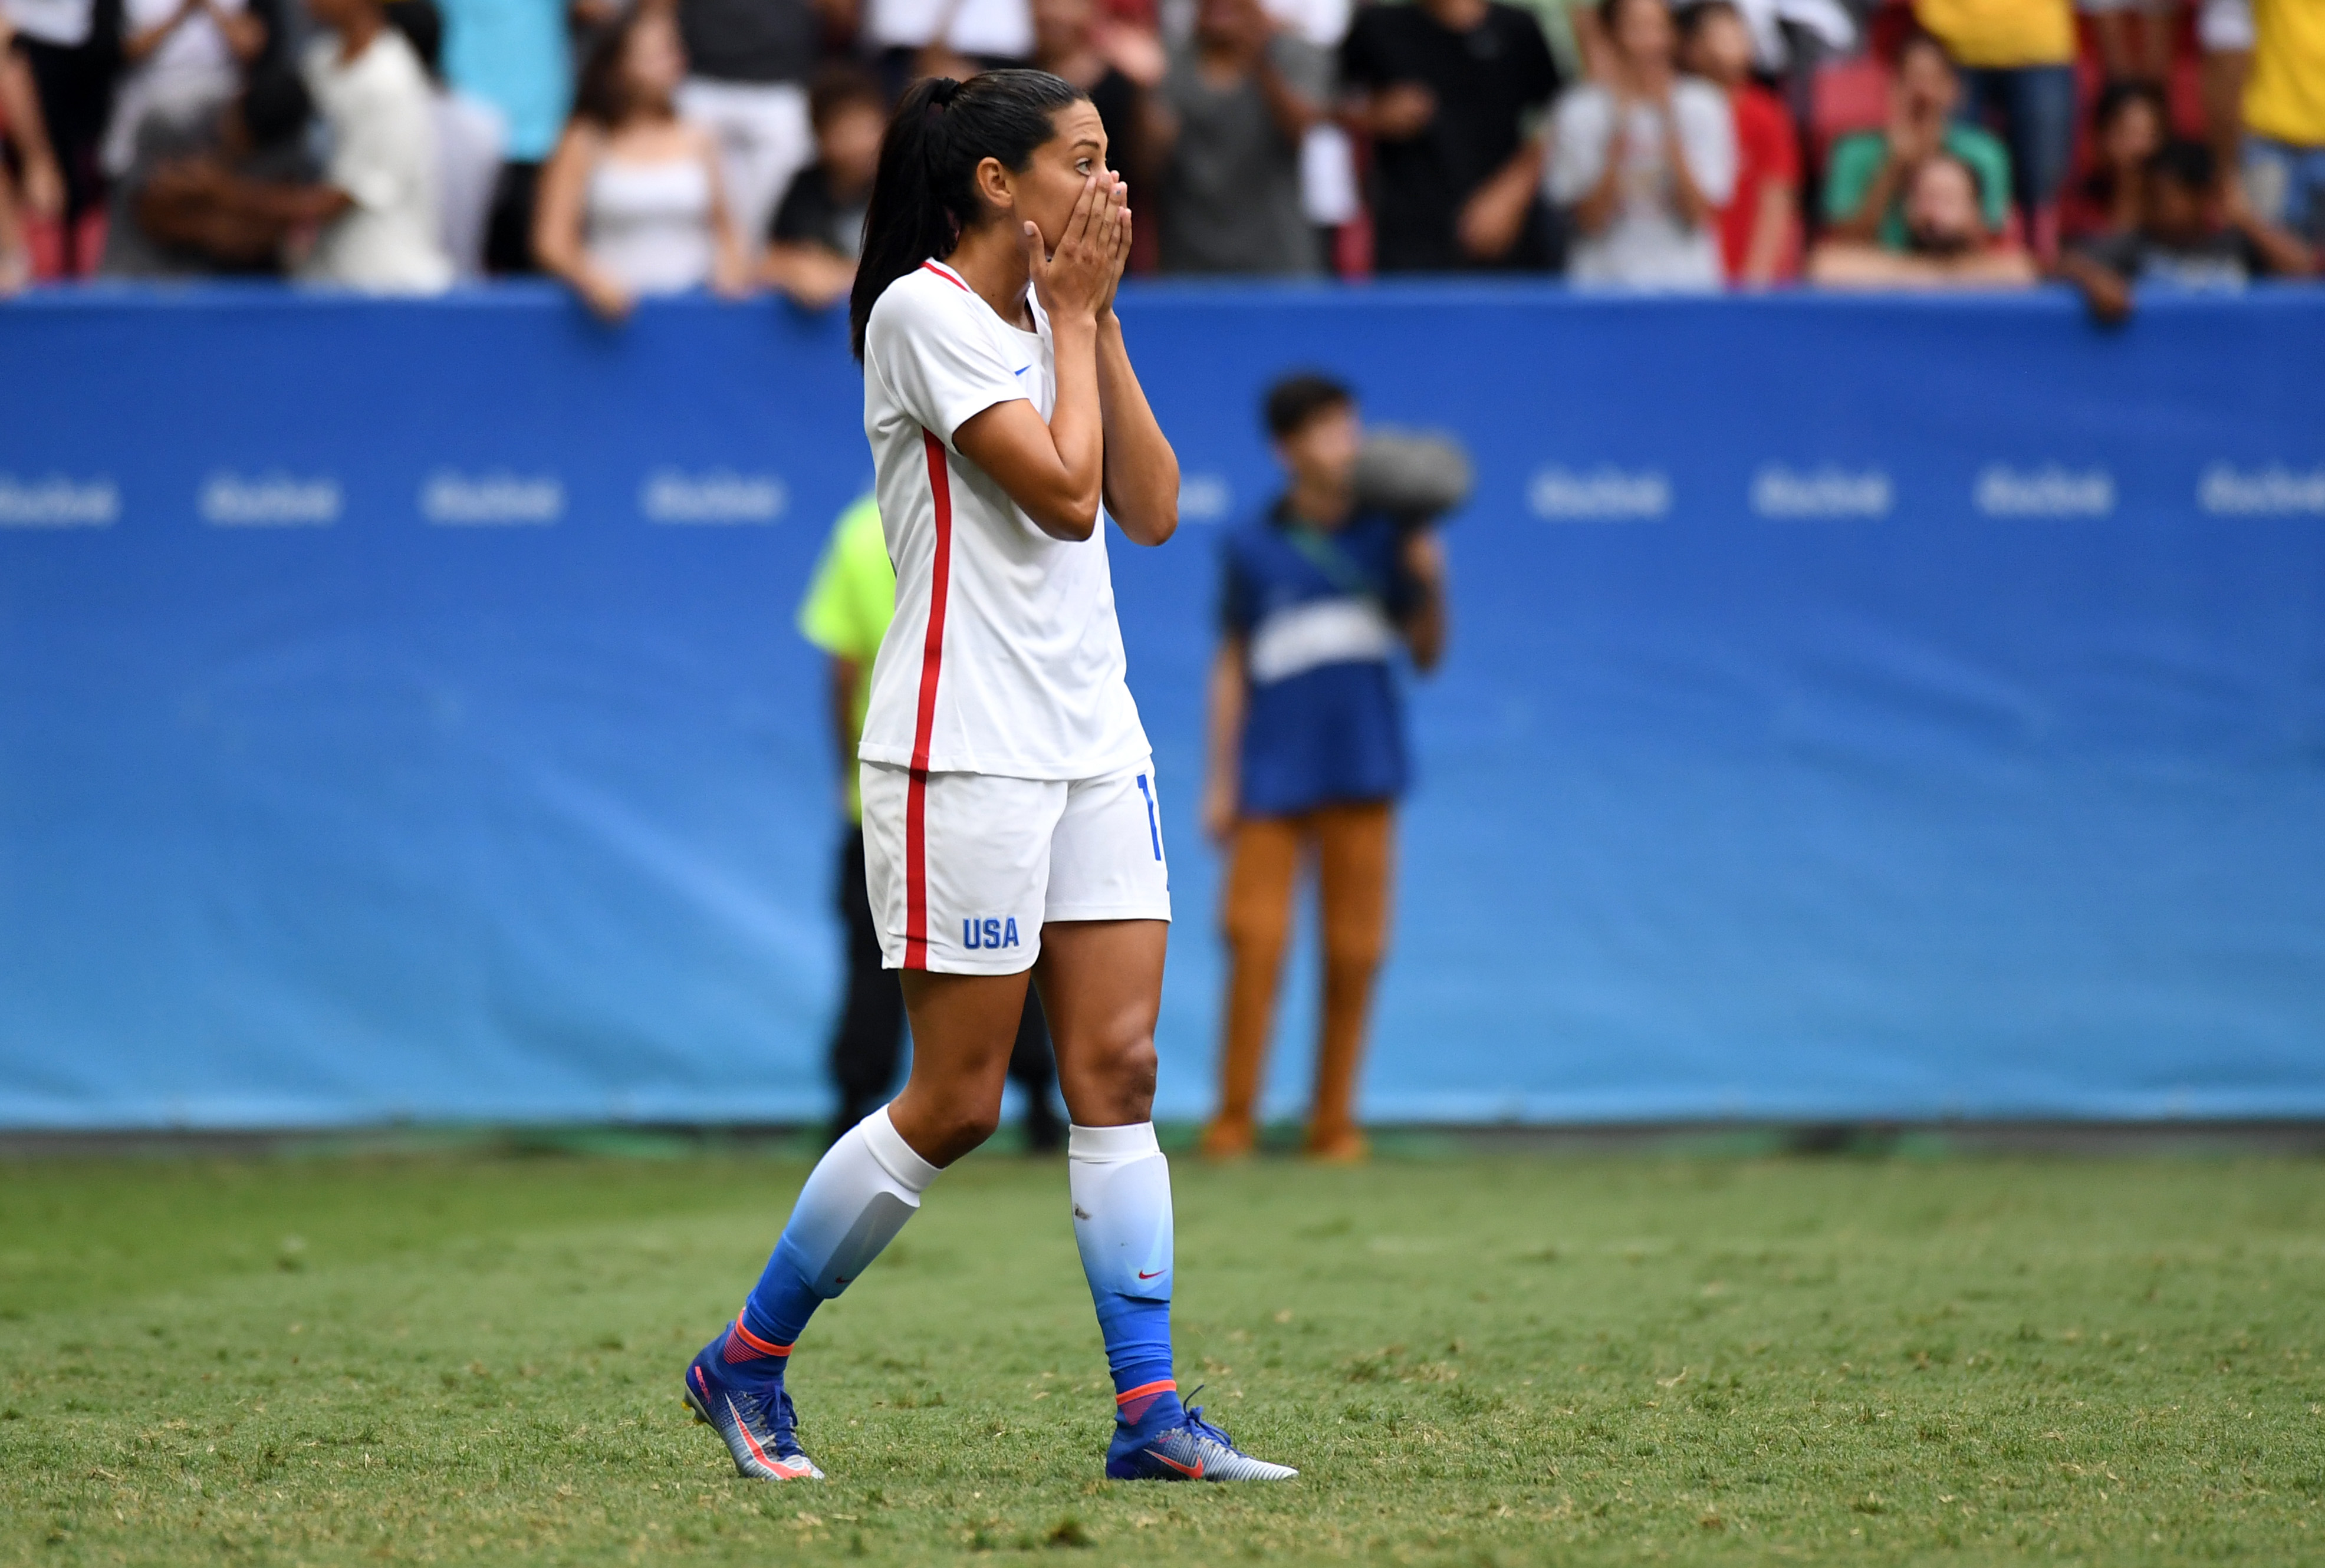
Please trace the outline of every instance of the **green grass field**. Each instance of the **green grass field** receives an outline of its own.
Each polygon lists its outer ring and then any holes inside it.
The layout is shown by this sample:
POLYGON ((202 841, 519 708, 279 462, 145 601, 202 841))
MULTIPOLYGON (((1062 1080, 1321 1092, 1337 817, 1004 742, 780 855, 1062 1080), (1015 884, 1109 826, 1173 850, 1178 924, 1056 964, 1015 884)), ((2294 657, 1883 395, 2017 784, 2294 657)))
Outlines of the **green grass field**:
POLYGON ((1111 1401, 1069 1229, 1062 1167, 980 1156, 949 1175, 883 1263, 811 1327, 792 1372, 810 1449, 835 1480, 777 1487, 743 1481, 678 1402, 678 1372, 753 1280, 804 1167, 760 1158, 492 1158, 458 1154, 234 1162, 67 1160, 0 1165, 0 1561, 11 1563, 925 1563, 1024 1553, 1100 1563, 1336 1560, 1432 1563, 2319 1561, 2325 1471, 2325 1168, 2299 1163, 1451 1158, 1382 1161, 1363 1171, 1178 1164, 1181 1380, 1254 1451, 1301 1465, 1303 1479, 1275 1489, 1112 1484, 1097 1478, 1111 1401))

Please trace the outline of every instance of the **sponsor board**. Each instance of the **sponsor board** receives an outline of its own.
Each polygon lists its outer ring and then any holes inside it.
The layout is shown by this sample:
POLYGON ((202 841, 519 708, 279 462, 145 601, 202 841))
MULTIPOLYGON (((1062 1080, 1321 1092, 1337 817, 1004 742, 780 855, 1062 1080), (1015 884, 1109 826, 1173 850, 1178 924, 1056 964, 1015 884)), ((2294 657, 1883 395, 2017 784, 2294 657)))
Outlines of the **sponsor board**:
POLYGON ((56 473, 26 481, 8 474, 0 474, 0 529, 79 529, 109 527, 118 520, 121 507, 120 491, 111 477, 102 475, 78 480, 56 473))
POLYGON ((2116 487, 2111 474, 2104 468, 2071 469, 2054 464, 2026 469, 1995 463, 1980 470, 1973 488, 1973 504, 1985 516, 2005 518, 2093 518, 2109 516, 2116 507, 2116 487))
POLYGON ((1756 472, 1748 492, 1751 509, 1761 517, 1782 520, 1879 519, 1887 516, 1894 505, 1894 487, 1888 474, 1879 468, 1855 470, 1828 465, 1807 470, 1797 470, 1781 464, 1769 464, 1756 472))
POLYGON ((1583 473, 1552 465, 1536 471, 1527 485, 1527 504, 1535 516, 1555 521, 1627 521, 1658 520, 1669 514, 1672 502, 1672 487, 1666 474, 1653 470, 1626 470, 1605 465, 1583 473))
POLYGON ((327 476, 301 478, 272 470, 254 479, 228 472, 216 473, 204 482, 197 496, 197 511, 205 521, 214 526, 244 528, 320 527, 335 524, 343 511, 343 493, 337 480, 327 476))
POLYGON ((2325 516, 2325 466, 2300 471, 2277 463, 2256 468, 2246 468, 2226 463, 2216 463, 2204 470, 2198 484, 2198 504, 2205 513, 2220 516, 2325 516))
POLYGON ((638 500, 640 512, 651 522, 676 525, 763 525, 776 522, 788 507, 788 489, 783 479, 769 474, 741 474, 723 468, 695 472, 663 467, 652 472, 641 484, 638 500))
POLYGON ((425 481, 419 494, 419 510, 430 523, 443 526, 546 526, 555 523, 563 513, 567 498, 562 482, 553 475, 518 475, 497 470, 474 475, 452 470, 438 470, 425 481))
POLYGON ((1213 474, 1182 475, 1179 501, 1179 512, 1183 519, 1203 523, 1218 523, 1227 518, 1233 504, 1233 491, 1224 476, 1213 474))

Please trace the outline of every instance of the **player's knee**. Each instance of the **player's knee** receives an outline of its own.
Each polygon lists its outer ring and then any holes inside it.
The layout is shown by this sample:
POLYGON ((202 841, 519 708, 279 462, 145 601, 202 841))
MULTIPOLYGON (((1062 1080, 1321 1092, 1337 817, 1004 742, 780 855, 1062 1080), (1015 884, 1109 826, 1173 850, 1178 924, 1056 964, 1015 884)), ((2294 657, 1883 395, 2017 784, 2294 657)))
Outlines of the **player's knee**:
POLYGON ((1142 1119, 1150 1113, 1158 1075, 1157 1055, 1150 1034, 1144 1034, 1113 1052, 1108 1058, 1110 1095, 1125 1114, 1142 1119))
POLYGON ((1117 1092, 1125 1097, 1151 1102, 1158 1078, 1158 1056, 1150 1031, 1125 1043, 1112 1057, 1112 1074, 1117 1092))
POLYGON ((994 1134, 999 1126, 1001 1109, 997 1102, 992 1104, 964 1108, 956 1117, 952 1130, 957 1139, 972 1148, 981 1145, 994 1134))
MULTIPOLYGON (((1127 1024, 1078 1043, 1081 1047, 1072 1052, 1073 1075, 1097 1102, 1107 1106, 1110 1114, 1142 1121, 1151 1104, 1156 1083, 1158 1063, 1151 1028, 1127 1024)), ((1061 1072, 1067 1069, 1067 1054, 1061 1053, 1061 1072)))
POLYGON ((948 1165, 978 1148, 991 1137, 999 1126, 1001 1107, 997 1097, 991 1103, 955 1104, 947 1106, 938 1116, 933 1139, 942 1157, 933 1163, 948 1165))

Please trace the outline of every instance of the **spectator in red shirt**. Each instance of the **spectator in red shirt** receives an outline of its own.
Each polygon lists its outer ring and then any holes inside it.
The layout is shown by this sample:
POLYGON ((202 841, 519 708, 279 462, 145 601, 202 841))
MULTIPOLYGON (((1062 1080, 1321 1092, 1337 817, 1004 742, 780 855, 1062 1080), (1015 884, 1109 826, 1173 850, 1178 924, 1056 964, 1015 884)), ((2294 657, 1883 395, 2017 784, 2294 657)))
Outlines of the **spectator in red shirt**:
POLYGON ((1720 88, 1728 97, 1733 115, 1737 155, 1737 176, 1730 199, 1720 214, 1720 242, 1725 272, 1731 283, 1764 288, 1796 274, 1800 248, 1798 207, 1800 157, 1796 130, 1782 99, 1753 79, 1754 42, 1748 26, 1734 0, 1704 0, 1682 14, 1683 57, 1687 69, 1720 88))

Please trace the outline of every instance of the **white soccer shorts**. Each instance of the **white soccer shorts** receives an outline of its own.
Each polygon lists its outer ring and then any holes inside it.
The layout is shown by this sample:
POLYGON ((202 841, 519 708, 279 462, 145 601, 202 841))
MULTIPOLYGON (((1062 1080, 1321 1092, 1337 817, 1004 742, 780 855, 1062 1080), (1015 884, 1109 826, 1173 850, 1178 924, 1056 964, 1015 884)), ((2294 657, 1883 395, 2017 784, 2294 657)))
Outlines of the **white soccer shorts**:
POLYGON ((1041 780, 960 772, 925 772, 871 762, 860 764, 868 896, 881 935, 885 967, 951 973, 1016 973, 1035 963, 1044 922, 1171 918, 1168 877, 1152 761, 1083 781, 1041 780))

